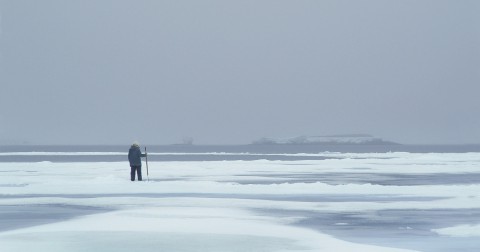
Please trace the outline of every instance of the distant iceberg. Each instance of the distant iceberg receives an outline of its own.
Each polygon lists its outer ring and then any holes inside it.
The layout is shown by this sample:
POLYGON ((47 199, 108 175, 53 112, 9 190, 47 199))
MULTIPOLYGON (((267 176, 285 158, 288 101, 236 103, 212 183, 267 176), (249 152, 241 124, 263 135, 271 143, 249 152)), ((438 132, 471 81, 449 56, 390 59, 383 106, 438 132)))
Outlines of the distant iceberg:
POLYGON ((280 144, 303 145, 321 144, 324 145, 339 145, 337 144, 346 145, 386 145, 384 144, 393 145, 399 144, 397 143, 389 141, 386 141, 381 138, 375 137, 371 135, 365 134, 347 134, 343 135, 337 135, 315 136, 299 136, 291 138, 280 139, 270 138, 266 138, 266 137, 253 141, 252 144, 261 145, 280 144))

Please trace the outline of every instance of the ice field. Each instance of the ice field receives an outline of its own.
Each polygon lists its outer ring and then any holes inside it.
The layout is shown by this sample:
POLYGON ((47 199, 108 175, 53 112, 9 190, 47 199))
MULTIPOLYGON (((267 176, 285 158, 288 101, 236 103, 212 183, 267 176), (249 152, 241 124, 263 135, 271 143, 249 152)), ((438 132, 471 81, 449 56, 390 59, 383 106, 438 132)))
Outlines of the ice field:
MULTIPOLYGON (((128 161, 36 162, 0 162, 0 247, 2 252, 25 251, 49 252, 64 251, 313 251, 477 251, 480 246, 480 153, 414 153, 398 152, 376 153, 339 153, 326 152, 315 154, 278 154, 266 160, 263 155, 243 153, 244 160, 222 160, 221 156, 235 156, 235 153, 196 153, 220 157, 210 161, 160 161, 165 153, 150 153, 148 182, 144 163, 144 182, 130 182, 128 161)), ((3 152, 0 156, 95 156, 110 155, 127 156, 122 152, 61 153, 41 152, 35 153, 3 152)), ((192 154, 174 153, 179 156, 192 154)))

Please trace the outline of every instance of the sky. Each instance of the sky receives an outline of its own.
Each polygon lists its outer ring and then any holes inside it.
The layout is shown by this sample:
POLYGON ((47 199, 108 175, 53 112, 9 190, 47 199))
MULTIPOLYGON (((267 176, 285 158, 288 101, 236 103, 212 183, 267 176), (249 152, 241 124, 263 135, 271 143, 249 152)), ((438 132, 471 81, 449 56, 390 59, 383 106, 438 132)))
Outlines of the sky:
POLYGON ((367 0, 363 1, 279 0, 203 0, 162 1, 158 0, 104 0, 100 1, 80 0, 0 0, 0 144, 26 143, 35 144, 128 144, 135 140, 147 144, 164 144, 181 143, 185 137, 192 137, 195 144, 245 144, 262 137, 282 138, 300 136, 364 133, 405 144, 453 144, 480 143, 480 1, 472 0, 367 0))

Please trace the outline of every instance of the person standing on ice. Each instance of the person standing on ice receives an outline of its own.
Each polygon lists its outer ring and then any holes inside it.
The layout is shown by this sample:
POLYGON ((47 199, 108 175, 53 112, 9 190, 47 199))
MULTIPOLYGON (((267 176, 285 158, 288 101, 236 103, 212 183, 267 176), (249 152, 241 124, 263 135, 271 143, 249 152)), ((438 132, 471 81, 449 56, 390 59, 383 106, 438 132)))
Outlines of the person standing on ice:
POLYGON ((141 165, 142 167, 141 157, 146 157, 147 154, 142 154, 138 143, 134 142, 131 146, 129 150, 128 157, 131 169, 131 181, 135 181, 135 173, 137 173, 138 180, 142 182, 141 165))

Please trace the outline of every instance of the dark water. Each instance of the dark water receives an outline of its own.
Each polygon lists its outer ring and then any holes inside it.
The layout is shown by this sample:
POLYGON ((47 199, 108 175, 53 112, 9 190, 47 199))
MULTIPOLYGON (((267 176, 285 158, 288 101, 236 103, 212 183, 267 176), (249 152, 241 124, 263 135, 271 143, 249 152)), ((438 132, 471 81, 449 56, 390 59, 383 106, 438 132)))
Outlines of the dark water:
MULTIPOLYGON (((210 145, 206 146, 200 145, 178 145, 146 146, 149 153, 162 153, 162 155, 151 155, 148 157, 149 161, 209 161, 232 160, 281 160, 285 161, 304 160, 321 160, 326 158, 321 156, 312 156, 304 155, 290 156, 281 154, 295 154, 299 153, 312 154, 327 152, 356 153, 376 153, 399 152, 424 153, 453 153, 480 152, 480 145, 398 145, 394 144, 380 145, 303 145, 287 144, 289 145, 210 145), (221 155, 205 155, 205 153, 224 153, 221 155), (175 153, 184 153, 182 156, 175 153)), ((31 146, 22 145, 20 146, 0 146, 0 154, 5 153, 5 155, 0 155, 0 162, 39 162, 43 161, 58 162, 109 162, 126 161, 129 146, 112 145, 108 146, 43 146, 39 145, 31 146), (75 155, 74 152, 124 152, 126 155, 111 155, 107 154, 97 155, 75 155), (35 155, 30 152, 61 152, 72 153, 72 155, 35 155), (25 155, 7 155, 11 152, 25 152, 25 155)))
POLYGON ((79 216, 104 212, 110 210, 103 208, 82 206, 66 205, 51 204, 47 205, 0 205, 0 232, 3 231, 51 223, 69 219, 79 216))

